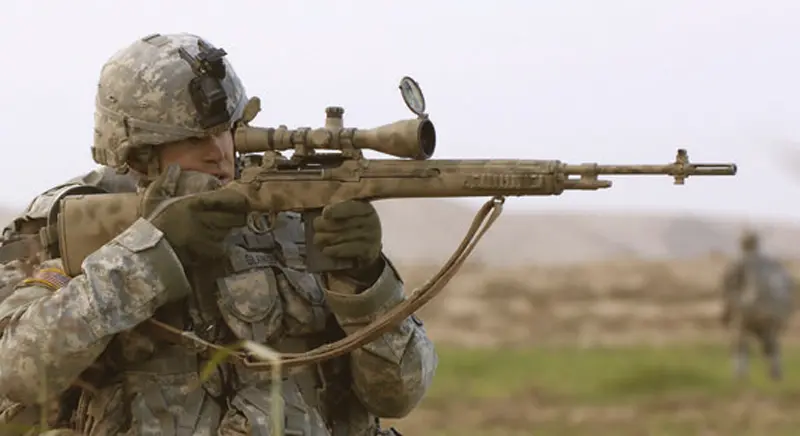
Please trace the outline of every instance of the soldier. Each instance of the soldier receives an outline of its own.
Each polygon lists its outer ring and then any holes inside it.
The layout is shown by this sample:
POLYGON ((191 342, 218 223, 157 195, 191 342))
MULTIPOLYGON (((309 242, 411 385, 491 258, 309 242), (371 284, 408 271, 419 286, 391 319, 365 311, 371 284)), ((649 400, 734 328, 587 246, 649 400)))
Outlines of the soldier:
MULTIPOLYGON (((48 226, 48 222, 56 215, 58 202, 65 195, 90 192, 136 192, 137 180, 134 173, 120 174, 113 169, 102 166, 88 172, 72 178, 43 192, 32 200, 22 213, 12 220, 2 232, 2 245, 0 245, 0 303, 13 292, 16 286, 27 276, 32 275, 37 266, 39 254, 43 249, 41 244, 40 231, 48 226)), ((25 428, 37 425, 40 419, 40 412, 35 408, 25 408, 19 404, 0 397, 0 428, 6 436, 29 434, 25 428)), ((71 389, 50 404, 49 425, 53 427, 65 425, 70 417, 69 413, 75 402, 76 389, 71 389)))
MULTIPOLYGON (((84 385, 71 424, 82 435, 271 435, 269 374, 252 370, 236 362, 220 364, 200 388, 194 388, 208 356, 144 328, 151 317, 217 344, 246 338, 284 352, 301 352, 354 332, 405 299, 401 277, 382 252, 380 219, 370 203, 354 201, 328 205, 313 223, 303 223, 297 214, 282 213, 265 232, 266 215, 250 216, 247 199, 234 192, 214 189, 235 178, 232 130, 241 119, 247 99, 239 79, 221 50, 190 34, 154 35, 136 41, 112 56, 102 68, 96 99, 94 161, 115 169, 134 171, 142 180, 143 217, 83 261, 81 275, 69 279, 57 259, 45 260, 31 279, 22 282, 0 306, 0 396, 30 407, 46 403, 79 381, 84 385), (358 267, 336 273, 310 274, 304 268, 303 225, 315 226, 315 244, 330 257, 357 260, 358 267)), ((417 405, 427 390, 437 366, 437 355, 418 317, 411 316, 376 340, 345 356, 286 375, 281 383, 285 434, 330 435, 381 435, 395 431, 380 430, 379 417, 403 418, 417 405)))
POLYGON ((786 326, 792 311, 792 295, 795 285, 793 278, 780 262, 762 253, 759 248, 759 238, 753 231, 745 231, 741 238, 741 257, 731 264, 724 273, 722 280, 723 298, 722 323, 733 330, 734 334, 733 344, 735 373, 738 378, 745 378, 748 372, 749 340, 754 338, 759 341, 763 352, 769 363, 769 375, 774 380, 781 380, 782 374, 779 341, 779 336, 786 326))

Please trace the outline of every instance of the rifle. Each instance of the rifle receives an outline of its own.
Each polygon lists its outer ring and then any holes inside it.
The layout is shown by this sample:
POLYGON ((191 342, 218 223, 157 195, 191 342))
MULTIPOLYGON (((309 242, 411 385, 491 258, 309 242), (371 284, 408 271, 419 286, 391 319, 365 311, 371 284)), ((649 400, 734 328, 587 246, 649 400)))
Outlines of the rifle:
MULTIPOLYGON (((434 197, 464 197, 487 196, 492 197, 479 211, 461 244, 437 274, 402 303, 362 331, 342 340, 342 347, 325 347, 305 353, 286 355, 283 365, 308 363, 320 358, 340 355, 377 337, 386 327, 408 316, 436 295, 455 273, 500 213, 506 196, 560 196, 564 191, 608 189, 613 185, 611 181, 599 179, 600 175, 670 175, 679 186, 690 176, 736 175, 736 164, 690 164, 686 149, 678 149, 675 161, 667 164, 635 165, 568 164, 557 160, 449 160, 431 159, 436 147, 436 134, 433 122, 425 112, 425 101, 418 84, 408 76, 401 79, 400 88, 405 104, 418 117, 398 121, 371 129, 345 128, 343 124, 344 108, 327 107, 325 127, 288 129, 284 124, 274 129, 248 125, 260 110, 260 101, 255 97, 248 103, 243 122, 235 128, 234 137, 236 151, 249 157, 251 164, 242 169, 240 178, 221 188, 237 190, 248 197, 255 212, 267 213, 273 218, 280 212, 301 212, 307 224, 326 206, 339 201, 434 197), (402 159, 367 159, 362 155, 366 148, 402 159), (294 151, 288 159, 280 152, 294 151)), ((80 274, 82 260, 138 219, 139 195, 114 193, 68 196, 61 200, 57 225, 60 251, 65 270, 70 275, 80 274), (92 216, 103 218, 97 222, 81 222, 92 216)), ((308 272, 321 273, 351 268, 353 263, 332 261, 313 246, 313 226, 305 225, 308 272)))

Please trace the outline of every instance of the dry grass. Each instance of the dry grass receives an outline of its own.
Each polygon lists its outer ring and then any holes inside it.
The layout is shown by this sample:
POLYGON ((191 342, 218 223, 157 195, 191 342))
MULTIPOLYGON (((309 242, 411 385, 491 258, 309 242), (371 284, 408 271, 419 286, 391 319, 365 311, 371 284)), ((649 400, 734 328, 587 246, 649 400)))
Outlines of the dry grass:
MULTIPOLYGON (((794 413, 800 405, 800 374, 793 370, 800 366, 800 317, 795 317, 786 335, 788 380, 780 386, 771 386, 764 377, 763 364, 754 355, 753 384, 739 387, 732 379, 725 332, 719 324, 716 282, 726 260, 712 256, 677 262, 603 262, 570 267, 488 268, 473 264, 462 271, 440 297, 420 314, 440 349, 441 361, 435 384, 420 408, 397 425, 410 434, 441 435, 776 435, 800 434, 800 418, 794 413)), ((431 275, 432 269, 400 266, 411 288, 431 275)), ((788 265, 800 277, 800 262, 788 265)))
MULTIPOLYGON (((727 334, 718 323, 719 306, 717 282, 726 262, 726 258, 710 256, 680 261, 613 261, 581 264, 576 266, 489 268, 474 264, 465 266, 438 298, 421 311, 421 315, 431 334, 439 343, 461 346, 539 346, 545 344, 595 345, 650 344, 709 342, 719 343, 727 334)), ((399 265, 410 289, 419 285, 433 273, 435 268, 399 265)), ((788 340, 800 342, 800 316, 789 325, 788 340)), ((786 262, 795 275, 800 279, 800 262, 786 262)))

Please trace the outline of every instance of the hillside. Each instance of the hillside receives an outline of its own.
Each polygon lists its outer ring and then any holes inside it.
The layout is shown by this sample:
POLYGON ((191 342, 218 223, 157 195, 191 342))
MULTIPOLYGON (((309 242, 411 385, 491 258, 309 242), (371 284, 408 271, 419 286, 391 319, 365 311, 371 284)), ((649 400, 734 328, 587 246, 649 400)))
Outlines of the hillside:
MULTIPOLYGON (((548 267, 537 265, 489 268, 479 265, 468 265, 462 268, 438 297, 421 310, 420 314, 431 334, 439 342, 467 346, 533 346, 550 343, 561 344, 595 345, 649 344, 654 345, 682 342, 724 341, 726 336, 718 321, 720 306, 718 283, 727 261, 718 255, 675 261, 607 261, 548 267)), ((410 264, 400 264, 399 268, 409 289, 414 289, 429 279, 439 269, 410 264)), ((800 342, 800 317, 794 317, 788 329, 788 336, 792 342, 800 342)), ((786 262, 796 279, 800 279, 800 261, 786 262)))

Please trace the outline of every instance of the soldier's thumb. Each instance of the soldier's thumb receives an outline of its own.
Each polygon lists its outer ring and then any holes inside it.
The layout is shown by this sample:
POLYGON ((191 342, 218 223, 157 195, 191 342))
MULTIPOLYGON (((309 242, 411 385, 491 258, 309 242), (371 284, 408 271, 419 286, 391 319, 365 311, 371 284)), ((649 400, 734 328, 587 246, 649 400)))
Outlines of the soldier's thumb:
POLYGON ((177 190, 178 183, 181 174, 181 170, 179 166, 174 164, 169 166, 165 171, 149 184, 141 198, 140 211, 142 216, 148 216, 165 200, 174 196, 177 190))
POLYGON ((179 165, 173 164, 168 166, 166 170, 153 181, 148 188, 148 190, 152 190, 152 194, 160 195, 167 198, 175 196, 177 192, 182 171, 179 165))

